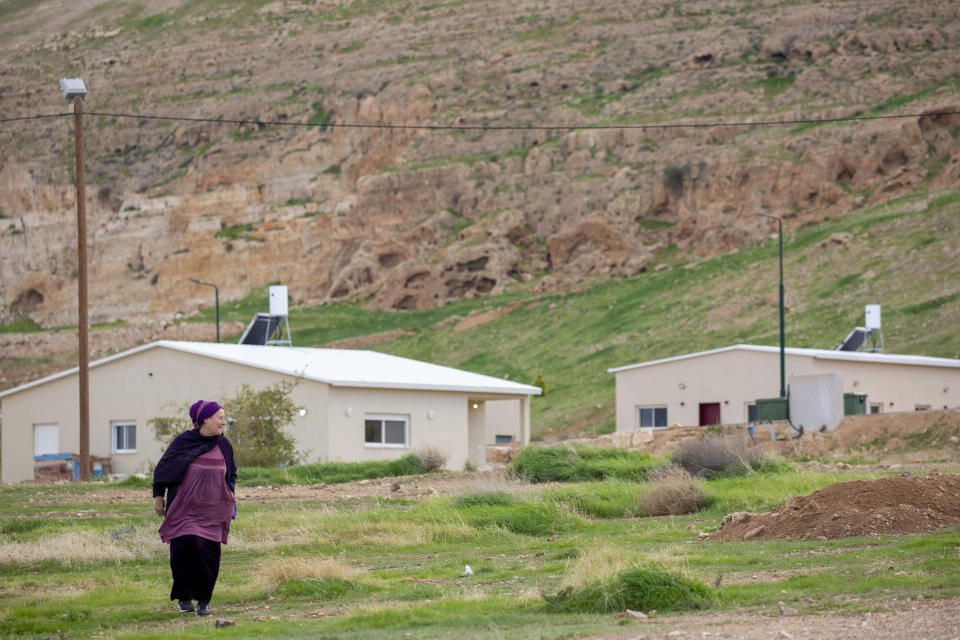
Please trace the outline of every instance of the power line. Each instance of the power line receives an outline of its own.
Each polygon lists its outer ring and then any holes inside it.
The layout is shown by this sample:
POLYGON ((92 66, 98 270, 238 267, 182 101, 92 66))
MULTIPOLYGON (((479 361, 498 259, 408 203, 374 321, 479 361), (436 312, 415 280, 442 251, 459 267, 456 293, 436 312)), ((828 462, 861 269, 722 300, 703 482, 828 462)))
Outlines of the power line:
POLYGON ((74 115, 70 113, 46 114, 42 114, 26 116, 5 118, 0 119, 0 123, 19 121, 66 117, 74 115))
MULTIPOLYGON (((650 129, 662 129, 699 128, 796 126, 891 119, 907 119, 956 115, 960 115, 960 111, 947 111, 928 113, 878 115, 860 115, 826 118, 693 123, 616 124, 604 125, 578 124, 545 124, 533 125, 511 124, 501 125, 484 123, 452 125, 424 124, 303 122, 295 121, 268 121, 256 119, 233 119, 101 112, 87 111, 85 115, 98 117, 209 123, 239 125, 303 127, 308 128, 355 128, 401 130, 517 131, 587 130, 650 129)), ((58 114, 36 115, 0 119, 0 123, 18 121, 71 116, 71 112, 58 114)))

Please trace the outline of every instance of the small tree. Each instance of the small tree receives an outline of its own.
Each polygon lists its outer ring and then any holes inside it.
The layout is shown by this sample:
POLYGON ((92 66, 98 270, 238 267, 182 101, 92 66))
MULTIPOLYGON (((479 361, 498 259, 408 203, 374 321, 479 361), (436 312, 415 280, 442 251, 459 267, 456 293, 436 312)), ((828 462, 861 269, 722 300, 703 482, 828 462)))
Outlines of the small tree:
POLYGON ((261 466, 268 467, 298 463, 301 457, 296 451, 294 438, 284 431, 292 423, 299 409, 289 397, 295 384, 284 381, 256 391, 250 385, 244 384, 239 388, 234 396, 224 401, 229 423, 228 436, 233 444, 235 459, 239 466, 261 466))
MULTIPOLYGON (((294 438, 284 431, 293 421, 299 409, 289 397, 295 384, 284 381, 260 390, 254 390, 250 385, 244 384, 229 398, 224 399, 223 403, 228 421, 227 435, 233 445, 235 460, 238 466, 260 466, 269 467, 299 463, 301 456, 296 452, 294 438)), ((155 417, 147 421, 155 436, 165 450, 176 436, 193 427, 189 419, 184 417, 155 417)), ((182 414, 188 414, 189 404, 182 414)))

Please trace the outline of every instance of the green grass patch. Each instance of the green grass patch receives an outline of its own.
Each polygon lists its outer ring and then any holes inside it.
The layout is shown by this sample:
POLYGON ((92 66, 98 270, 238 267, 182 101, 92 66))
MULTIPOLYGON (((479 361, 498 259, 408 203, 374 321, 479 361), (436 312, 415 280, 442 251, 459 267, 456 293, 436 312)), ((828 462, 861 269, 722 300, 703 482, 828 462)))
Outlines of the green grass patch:
POLYGON ((285 468, 241 467, 238 472, 237 485, 242 486, 313 484, 326 483, 330 484, 385 477, 421 474, 428 472, 416 454, 412 453, 397 459, 388 461, 335 462, 294 465, 285 468))

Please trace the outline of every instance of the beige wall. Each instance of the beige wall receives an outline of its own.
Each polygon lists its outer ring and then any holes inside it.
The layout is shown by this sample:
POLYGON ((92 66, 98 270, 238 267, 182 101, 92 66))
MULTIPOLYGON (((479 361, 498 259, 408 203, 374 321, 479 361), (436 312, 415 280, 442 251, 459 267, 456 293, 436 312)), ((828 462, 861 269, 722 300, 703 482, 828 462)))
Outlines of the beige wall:
POLYGON ((484 440, 485 444, 495 444, 497 435, 505 435, 512 436, 514 442, 525 443, 524 436, 524 412, 529 410, 529 402, 521 400, 488 400, 485 404, 486 432, 484 440))
MULTIPOLYGON (((631 431, 638 427, 637 408, 643 406, 666 406, 668 425, 695 426, 699 424, 699 403, 720 403, 721 424, 746 423, 748 405, 758 398, 775 397, 779 394, 779 353, 744 351, 722 352, 618 372, 616 378, 617 431, 631 431)), ((960 368, 855 362, 786 354, 786 376, 823 373, 839 373, 843 375, 844 392, 866 393, 868 403, 882 403, 883 412, 913 411, 917 405, 929 405, 933 409, 960 406, 960 368)))
POLYGON ((433 446, 447 456, 447 467, 453 469, 462 468, 467 458, 467 396, 463 393, 423 391, 366 389, 334 387, 330 389, 327 411, 330 437, 326 457, 317 459, 324 461, 386 460, 398 458, 420 449, 433 446), (408 447, 380 447, 365 444, 364 420, 366 415, 399 415, 408 418, 408 447))

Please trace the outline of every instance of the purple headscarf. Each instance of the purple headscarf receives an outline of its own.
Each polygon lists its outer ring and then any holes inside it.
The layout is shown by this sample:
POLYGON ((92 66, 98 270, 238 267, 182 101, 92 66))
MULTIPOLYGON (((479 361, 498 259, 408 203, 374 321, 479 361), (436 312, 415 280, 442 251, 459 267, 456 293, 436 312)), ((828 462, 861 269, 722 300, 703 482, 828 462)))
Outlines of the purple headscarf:
POLYGON ((190 407, 189 413, 195 428, 199 428, 207 419, 217 413, 222 407, 215 401, 209 401, 199 400, 190 407))

